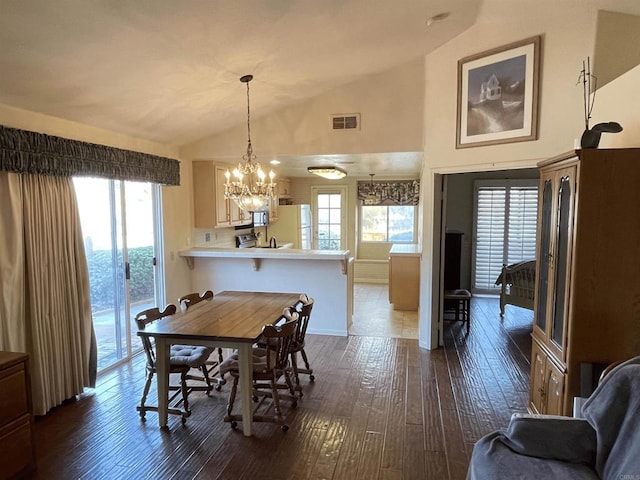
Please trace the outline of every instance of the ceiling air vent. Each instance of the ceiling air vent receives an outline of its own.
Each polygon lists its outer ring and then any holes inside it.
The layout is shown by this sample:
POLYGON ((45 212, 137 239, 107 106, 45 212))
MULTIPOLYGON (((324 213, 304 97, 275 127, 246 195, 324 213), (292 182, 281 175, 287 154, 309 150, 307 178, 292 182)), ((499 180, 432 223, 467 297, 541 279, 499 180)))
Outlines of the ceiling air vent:
POLYGON ((331 116, 332 120, 332 130, 341 130, 360 129, 360 114, 337 114, 331 116))

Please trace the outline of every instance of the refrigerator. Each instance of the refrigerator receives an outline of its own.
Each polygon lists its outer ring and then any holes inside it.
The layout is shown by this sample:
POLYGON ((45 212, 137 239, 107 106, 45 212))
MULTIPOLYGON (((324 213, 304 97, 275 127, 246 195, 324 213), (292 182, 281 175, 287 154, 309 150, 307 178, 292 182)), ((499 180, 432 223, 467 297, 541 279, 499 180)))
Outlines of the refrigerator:
POLYGON ((277 245, 282 245, 286 243, 293 243, 293 248, 300 249, 311 249, 311 244, 312 238, 311 234, 312 226, 310 205, 303 204, 299 205, 280 205, 278 208, 278 220, 269 224, 267 234, 269 238, 276 237, 277 245))

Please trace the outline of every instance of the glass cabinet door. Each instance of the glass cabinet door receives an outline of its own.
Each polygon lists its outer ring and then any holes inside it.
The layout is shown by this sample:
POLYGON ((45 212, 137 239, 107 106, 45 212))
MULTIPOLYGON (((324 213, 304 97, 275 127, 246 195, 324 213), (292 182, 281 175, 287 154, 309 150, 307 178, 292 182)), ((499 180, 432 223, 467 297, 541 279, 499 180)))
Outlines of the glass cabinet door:
POLYGON ((540 243, 538 255, 539 269, 536 304, 536 324, 544 333, 547 323, 547 303, 549 284, 549 277, 551 245, 551 219, 553 208, 553 200, 552 179, 546 179, 543 184, 542 191, 542 200, 540 226, 540 243))
POLYGON ((551 340, 562 350, 565 319, 567 294, 570 253, 572 206, 573 184, 573 175, 563 174, 560 179, 558 193, 558 205, 556 225, 556 249, 554 287, 555 295, 553 307, 553 322, 551 330, 551 340))

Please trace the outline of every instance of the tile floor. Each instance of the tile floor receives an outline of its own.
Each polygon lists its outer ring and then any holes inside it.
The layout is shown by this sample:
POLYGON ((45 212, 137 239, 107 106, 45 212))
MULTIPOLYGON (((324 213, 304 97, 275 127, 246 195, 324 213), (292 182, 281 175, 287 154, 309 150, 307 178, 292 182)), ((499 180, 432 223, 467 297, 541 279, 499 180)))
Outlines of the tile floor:
POLYGON ((393 310, 393 305, 388 302, 388 284, 378 284, 356 283, 354 287, 354 312, 352 325, 348 333, 352 335, 362 335, 380 337, 414 339, 418 339, 418 311, 399 311, 393 310))

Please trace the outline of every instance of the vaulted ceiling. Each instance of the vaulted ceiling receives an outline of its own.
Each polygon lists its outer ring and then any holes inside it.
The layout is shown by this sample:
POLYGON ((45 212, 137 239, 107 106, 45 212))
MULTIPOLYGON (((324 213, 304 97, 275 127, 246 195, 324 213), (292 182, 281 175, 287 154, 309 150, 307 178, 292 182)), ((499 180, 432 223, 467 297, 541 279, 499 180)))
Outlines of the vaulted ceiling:
POLYGON ((106 0, 97 2, 82 0, 24 0, 2 2, 0 21, 0 103, 162 143, 182 145, 237 125, 246 106, 238 77, 251 72, 259 82, 260 96, 251 95, 252 110, 264 114, 306 99, 366 75, 388 69, 425 55, 473 24, 482 0, 138 0, 134 1, 106 0), (429 18, 449 11, 447 19, 427 25, 429 18))

